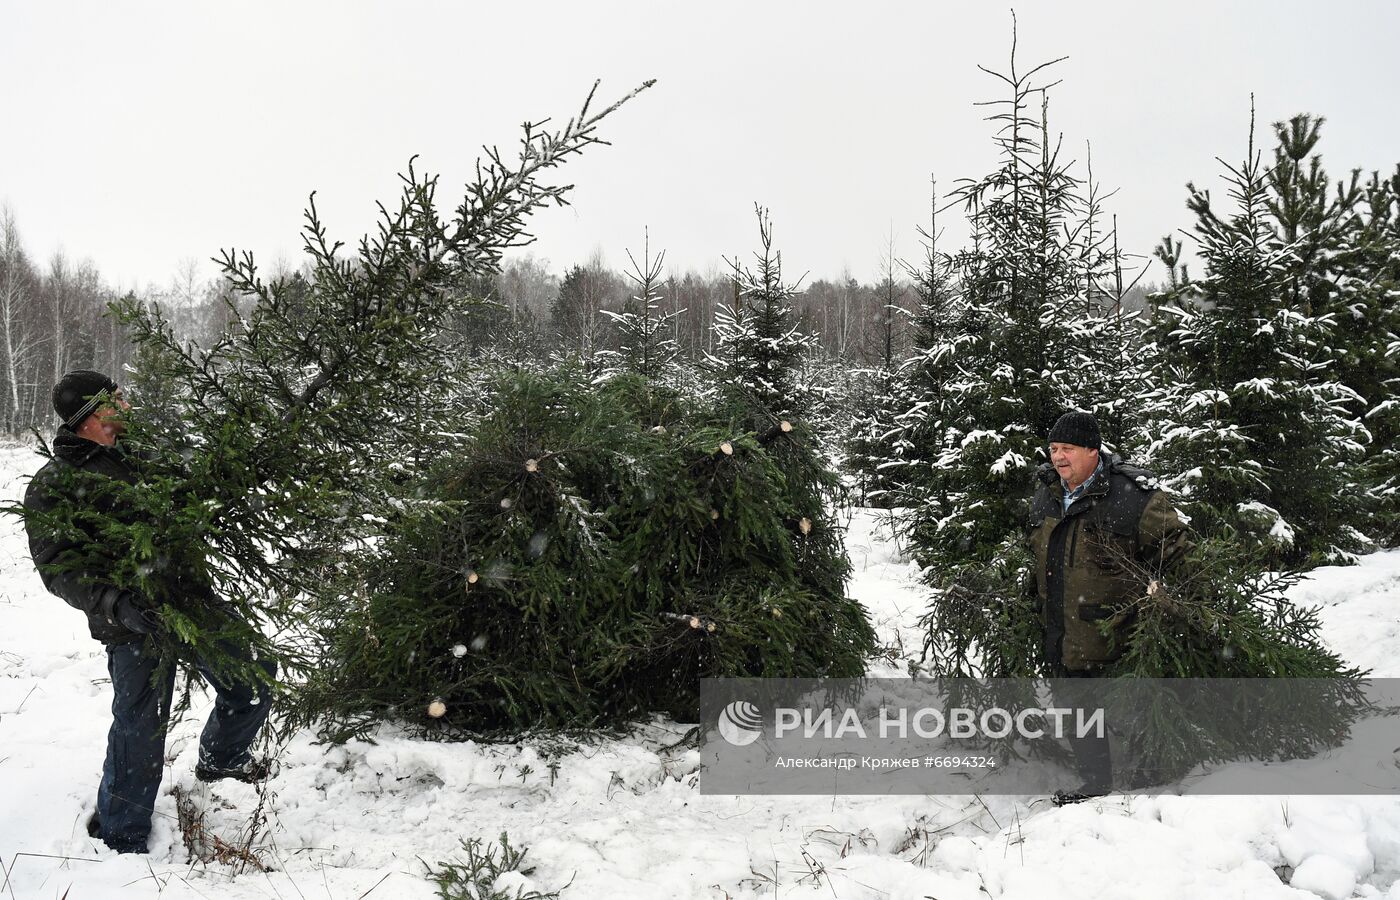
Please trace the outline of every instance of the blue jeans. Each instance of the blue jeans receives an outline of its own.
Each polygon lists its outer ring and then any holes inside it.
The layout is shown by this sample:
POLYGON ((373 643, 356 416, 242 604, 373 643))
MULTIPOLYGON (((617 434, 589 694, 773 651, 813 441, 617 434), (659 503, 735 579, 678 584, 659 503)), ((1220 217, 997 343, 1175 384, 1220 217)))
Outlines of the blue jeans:
MULTIPOLYGON (((114 850, 144 852, 163 767, 166 725, 169 719, 175 679, 172 671, 153 684, 158 661, 141 653, 145 641, 108 645, 108 666, 114 692, 112 707, 113 717, 97 802, 102 839, 114 850)), ((216 692, 215 707, 203 730, 200 742, 200 760, 215 767, 237 767, 248 760, 250 746, 270 710, 270 693, 267 688, 215 677, 207 665, 201 663, 197 668, 216 692)), ((259 663, 271 676, 277 667, 268 660, 259 663)), ((249 659, 246 649, 239 656, 249 659)))

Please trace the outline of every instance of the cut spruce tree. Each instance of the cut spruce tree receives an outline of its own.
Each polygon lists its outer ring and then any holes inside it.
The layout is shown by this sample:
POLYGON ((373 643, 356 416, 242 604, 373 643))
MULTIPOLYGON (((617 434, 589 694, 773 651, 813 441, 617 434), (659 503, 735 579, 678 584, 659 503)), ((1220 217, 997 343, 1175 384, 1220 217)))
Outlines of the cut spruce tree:
POLYGON ((159 309, 129 300, 117 309, 138 350, 134 372, 118 374, 135 404, 123 446, 138 465, 135 479, 86 486, 86 499, 60 506, 33 526, 89 538, 57 563, 70 571, 109 573, 113 584, 136 592, 159 612, 167 629, 156 645, 168 663, 201 659, 228 677, 267 677, 261 666, 233 668, 224 641, 251 642, 259 656, 275 658, 286 672, 314 666, 314 649, 304 644, 308 611, 338 602, 325 594, 348 542, 373 539, 407 471, 432 452, 443 424, 459 415, 447 389, 460 354, 449 333, 480 276, 497 270, 504 251, 529 241, 526 218, 543 205, 564 202, 569 186, 548 183, 553 169, 596 142, 600 121, 650 82, 600 112, 586 102, 578 116, 556 129, 527 124, 515 159, 491 150, 451 213, 439 212, 437 179, 408 168, 397 204, 383 206, 379 228, 350 251, 329 236, 312 201, 304 230, 305 272, 265 281, 250 255, 226 252, 220 263, 229 288, 229 327, 206 347, 182 342, 159 309))
POLYGON ((1129 560, 1120 561, 1124 569, 1150 585, 1149 589, 1122 609, 1131 624, 1122 655, 1105 674, 1115 677, 1132 706, 1128 717, 1136 723, 1128 748, 1144 783, 1160 784, 1175 780, 1200 763, 1245 759, 1287 759, 1313 756, 1320 749, 1341 744, 1356 720, 1372 709, 1360 680, 1364 674, 1328 648, 1322 640, 1318 610, 1293 603, 1287 590, 1304 577, 1300 570, 1268 571, 1267 550, 1242 551, 1233 541, 1205 540, 1171 573, 1159 573, 1129 560), (1132 687, 1143 679, 1191 679, 1179 689, 1167 683, 1145 693, 1132 687))
POLYGON ((328 630, 328 664, 314 675, 309 701, 316 714, 330 713, 329 735, 342 739, 383 718, 437 725, 448 733, 622 724, 659 711, 693 721, 701 676, 860 677, 875 643, 863 608, 843 591, 849 567, 830 502, 835 483, 800 426, 784 420, 761 432, 742 431, 723 412, 684 399, 637 376, 621 376, 599 387, 573 373, 503 376, 489 391, 490 411, 423 477, 421 497, 407 504, 389 527, 390 537, 360 556, 345 590, 356 598, 328 630))

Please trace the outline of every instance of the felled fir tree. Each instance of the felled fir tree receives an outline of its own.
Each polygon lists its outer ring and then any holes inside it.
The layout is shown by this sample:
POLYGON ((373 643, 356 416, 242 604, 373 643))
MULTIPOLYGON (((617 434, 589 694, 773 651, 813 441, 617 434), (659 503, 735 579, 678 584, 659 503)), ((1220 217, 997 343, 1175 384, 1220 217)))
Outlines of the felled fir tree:
POLYGON ((843 593, 849 568, 829 502, 834 483, 811 449, 811 435, 785 422, 759 433, 734 429, 728 414, 635 376, 619 376, 597 386, 580 373, 503 376, 491 387, 487 414, 420 479, 422 498, 408 502, 391 525, 389 539, 359 556, 343 587, 357 599, 328 628, 329 662, 312 678, 311 710, 330 713, 329 735, 341 739, 383 719, 433 724, 451 734, 626 723, 663 710, 690 721, 696 713, 698 679, 707 676, 859 676, 874 645, 863 608, 843 593))
POLYGON ((1163 784, 1178 778, 1199 763, 1249 758, 1286 759, 1308 756, 1344 741, 1352 724, 1370 709, 1359 680, 1363 673, 1346 663, 1321 640, 1318 610, 1292 602, 1287 591, 1304 577, 1300 569, 1273 570, 1266 548, 1245 548, 1230 539, 1212 538, 1201 541, 1185 561, 1164 576, 1128 559, 1121 562, 1126 573, 1157 584, 1125 607, 1131 623, 1123 654, 1106 673, 1123 679, 1131 706, 1129 718, 1141 727, 1128 741, 1145 783, 1163 784), (1168 683, 1145 693, 1132 687, 1145 679, 1193 679, 1177 691, 1168 683))
MULTIPOLYGON (((168 630, 159 647, 170 663, 201 657, 218 669, 232 666, 220 643, 225 638, 251 642, 261 657, 275 657, 286 671, 312 666, 315 652, 302 641, 310 618, 343 601, 323 591, 341 568, 342 551, 349 542, 372 539, 405 466, 434 446, 436 425, 456 415, 446 385, 458 354, 443 332, 469 281, 497 268, 504 250, 528 241, 525 219, 546 203, 562 203, 569 188, 542 180, 556 167, 599 140, 596 126, 636 91, 598 113, 586 102, 579 115, 555 131, 528 124, 516 159, 491 151, 451 214, 438 212, 437 179, 408 168, 397 205, 384 206, 377 231, 350 250, 330 238, 312 200, 303 234, 307 274, 264 280, 250 255, 228 251, 220 262, 229 290, 229 328, 207 347, 182 343, 158 308, 128 300, 117 310, 137 346, 137 372, 130 377, 136 406, 124 444, 139 466, 137 481, 108 484, 113 506, 135 511, 129 519, 61 507, 48 527, 71 527, 76 516, 100 538, 64 562, 74 570, 109 570, 118 586, 136 591, 159 610, 168 630), (191 582, 210 587, 220 603, 209 603, 186 587, 191 582)), ((256 678, 261 668, 227 673, 256 678)))
MULTIPOLYGON (((443 453, 390 524, 390 539, 358 558, 342 590, 359 599, 327 628, 330 662, 313 681, 308 708, 331 711, 329 733, 339 739, 386 719, 434 724, 450 733, 627 723, 657 711, 694 718, 699 678, 706 676, 812 677, 861 675, 874 638, 862 607, 844 594, 849 569, 833 507, 840 481, 825 466, 810 429, 797 415, 806 407, 797 369, 807 342, 791 327, 791 286, 784 283, 766 215, 761 214, 757 272, 736 265, 736 303, 719 327, 718 387, 688 399, 654 379, 621 373, 600 382, 587 370, 503 377, 490 390, 456 445, 443 453)), ((657 267, 648 262, 637 271, 644 297, 657 267)), ((640 316, 629 320, 635 349, 644 346, 640 316)))

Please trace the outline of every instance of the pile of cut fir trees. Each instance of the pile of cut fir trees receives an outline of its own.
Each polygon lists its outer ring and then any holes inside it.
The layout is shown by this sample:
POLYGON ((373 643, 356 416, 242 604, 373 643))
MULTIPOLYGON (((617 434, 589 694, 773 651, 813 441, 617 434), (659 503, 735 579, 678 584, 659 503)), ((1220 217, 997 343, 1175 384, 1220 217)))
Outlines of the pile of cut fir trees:
POLYGON ((328 627, 329 664, 312 678, 311 705, 329 714, 340 736, 383 718, 437 722, 447 732, 625 723, 659 710, 693 721, 700 677, 860 676, 873 649, 873 634, 861 606, 844 595, 849 566, 830 504, 836 485, 800 424, 778 419, 762 431, 744 430, 721 404, 688 399, 641 377, 619 377, 597 387, 575 373, 505 375, 490 386, 486 414, 424 474, 419 497, 403 505, 386 540, 357 558, 343 592, 353 598, 328 627))
POLYGON ((660 711, 693 722, 702 677, 859 677, 876 646, 862 605, 844 595, 850 568, 834 513, 840 482, 827 466, 801 414, 811 405, 798 371, 809 341, 794 328, 793 286, 784 281, 766 210, 757 209, 761 243, 754 270, 734 263, 734 302, 717 315, 717 352, 705 368, 707 384, 681 392, 666 385, 671 348, 654 315, 658 268, 649 261, 636 274, 638 297, 621 321, 624 366, 600 379, 562 366, 544 374, 502 374, 462 406, 467 429, 420 471, 417 489, 394 512, 385 538, 355 556, 333 594, 350 599, 324 618, 327 665, 311 677, 306 705, 323 717, 333 738, 347 737, 384 718, 435 723, 445 734, 621 724, 660 711))

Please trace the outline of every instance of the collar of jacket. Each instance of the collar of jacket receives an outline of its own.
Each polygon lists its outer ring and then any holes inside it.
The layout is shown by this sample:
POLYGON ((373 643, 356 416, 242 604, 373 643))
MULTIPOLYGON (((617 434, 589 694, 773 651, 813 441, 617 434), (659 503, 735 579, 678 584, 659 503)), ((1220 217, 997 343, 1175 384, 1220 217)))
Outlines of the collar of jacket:
POLYGON ((53 456, 75 466, 82 466, 99 454, 110 449, 105 445, 83 438, 65 427, 60 426, 51 445, 53 456))
MULTIPOLYGON (((1116 454, 1105 453, 1101 452, 1103 466, 1102 471, 1098 472, 1086 491, 1071 507, 1076 506, 1086 498, 1098 499, 1107 494, 1113 472, 1124 461, 1116 454)), ((1058 473, 1050 463, 1041 463, 1037 470, 1037 475, 1041 482, 1050 488, 1057 503, 1062 507, 1063 503, 1064 489, 1058 473)))

